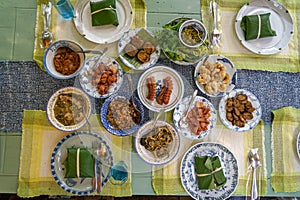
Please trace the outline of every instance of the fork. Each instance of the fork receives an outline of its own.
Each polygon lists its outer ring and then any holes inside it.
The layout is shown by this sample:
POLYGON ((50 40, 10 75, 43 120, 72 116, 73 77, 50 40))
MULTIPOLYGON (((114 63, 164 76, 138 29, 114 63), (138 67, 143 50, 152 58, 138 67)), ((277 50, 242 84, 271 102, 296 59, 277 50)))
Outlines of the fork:
POLYGON ((221 36, 221 32, 218 28, 217 24, 218 20, 218 5, 215 1, 211 1, 210 3, 210 7, 212 12, 213 18, 213 28, 211 40, 212 46, 217 47, 219 47, 220 38, 221 36))
POLYGON ((94 179, 93 177, 92 182, 93 190, 96 191, 99 195, 101 191, 101 183, 102 185, 101 176, 102 171, 101 168, 101 163, 100 165, 100 169, 98 174, 98 163, 100 162, 99 159, 99 154, 100 150, 99 143, 97 141, 93 141, 92 144, 93 153, 95 161, 94 162, 94 179))

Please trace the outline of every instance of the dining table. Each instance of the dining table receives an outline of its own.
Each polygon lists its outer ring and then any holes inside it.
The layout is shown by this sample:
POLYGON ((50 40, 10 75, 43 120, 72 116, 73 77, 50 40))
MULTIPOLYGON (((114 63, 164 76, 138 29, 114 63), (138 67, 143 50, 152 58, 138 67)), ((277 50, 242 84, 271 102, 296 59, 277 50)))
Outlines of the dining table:
MULTIPOLYGON (((258 193, 259 197, 300 198, 300 35, 300 1, 296 0, 171 0, 115 0, 119 2, 129 2, 130 6, 124 9, 131 9, 132 21, 128 30, 143 28, 152 32, 162 30, 164 25, 177 18, 186 18, 200 20, 205 26, 208 33, 208 51, 201 56, 214 55, 222 55, 229 59, 237 70, 235 88, 249 91, 258 98, 262 112, 261 117, 256 126, 243 132, 238 132, 225 126, 219 116, 221 97, 212 97, 202 92, 195 83, 194 72, 198 62, 185 64, 172 60, 161 51, 154 66, 167 66, 181 76, 183 88, 183 97, 191 96, 195 89, 198 95, 212 103, 217 113, 215 126, 207 137, 196 139, 187 138, 178 132, 180 139, 180 147, 174 159, 165 165, 153 165, 144 161, 137 152, 135 141, 136 134, 121 136, 109 133, 100 121, 100 113, 106 98, 91 98, 92 112, 89 122, 93 132, 99 134, 108 141, 115 162, 122 160, 127 162, 129 173, 128 179, 124 185, 114 185, 108 181, 103 187, 101 195, 119 197, 127 197, 135 195, 160 195, 195 196, 187 189, 181 174, 183 157, 192 145, 211 143, 225 146, 237 158, 238 174, 234 174, 238 181, 232 192, 224 198, 250 196, 251 190, 249 178, 252 172, 249 166, 248 156, 250 149, 258 149, 261 165, 258 172, 258 193), (250 43, 239 37, 237 25, 240 12, 250 6, 249 14, 271 9, 278 17, 278 23, 290 22, 291 26, 283 27, 276 31, 281 34, 274 48, 265 53, 261 51, 263 45, 253 49, 250 43), (212 47, 209 39, 213 32, 214 17, 211 5, 212 1, 218 5, 216 26, 220 31, 220 39, 217 45, 212 47), (262 2, 269 6, 260 8, 252 7, 252 2, 262 2)), ((44 18, 41 5, 50 0, 14 0, 8 1, 0 0, 0 80, 1 96, 0 113, 0 193, 16 194, 20 197, 34 197, 42 195, 57 196, 94 195, 100 194, 73 193, 63 188, 54 176, 53 167, 53 152, 59 142, 64 138, 68 138, 71 133, 58 130, 49 122, 46 112, 48 100, 54 92, 64 87, 72 86, 81 88, 79 77, 64 80, 53 78, 46 70, 43 62, 45 49, 41 44, 41 34, 44 29, 44 18)), ((95 37, 82 32, 89 30, 78 30, 76 23, 81 19, 76 16, 69 20, 63 19, 52 4, 49 30, 53 33, 53 41, 70 40, 80 44, 85 49, 102 51, 107 48, 106 55, 116 59, 121 65, 124 74, 130 74, 134 90, 138 90, 139 79, 146 70, 134 70, 123 63, 118 51, 120 37, 111 42, 97 43, 95 37)), ((174 126, 173 115, 175 111, 172 109, 164 113, 159 118, 174 126)), ((151 110, 144 106, 145 122, 154 119, 159 112, 151 110)), ((128 82, 124 79, 119 91, 129 93, 128 82)), ((90 131, 88 125, 78 129, 79 133, 90 131)), ((76 7, 81 0, 70 0, 76 11, 76 7)), ((87 59, 93 56, 86 54, 87 59)), ((138 97, 138 91, 133 93, 138 97)))

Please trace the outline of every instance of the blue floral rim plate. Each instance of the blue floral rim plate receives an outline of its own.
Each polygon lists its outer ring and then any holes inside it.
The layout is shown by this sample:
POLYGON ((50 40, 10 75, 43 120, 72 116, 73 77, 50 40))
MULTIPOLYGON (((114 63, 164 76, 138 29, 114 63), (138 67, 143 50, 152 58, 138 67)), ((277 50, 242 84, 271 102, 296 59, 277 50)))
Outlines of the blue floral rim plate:
MULTIPOLYGON (((65 178, 66 168, 64 163, 67 157, 67 148, 92 148, 92 142, 96 141, 100 143, 105 146, 107 154, 101 161, 102 163, 102 187, 106 184, 108 180, 108 176, 110 168, 113 164, 113 157, 112 152, 109 146, 106 141, 96 134, 91 134, 84 132, 75 132, 66 136, 57 144, 52 153, 51 160, 51 171, 54 179, 57 184, 64 190, 72 194, 79 195, 85 195, 95 192, 92 188, 92 178, 65 178)), ((100 167, 98 164, 98 168, 100 167)))
POLYGON ((248 91, 243 89, 235 89, 228 93, 224 96, 222 98, 220 101, 219 106, 219 115, 222 122, 226 127, 234 131, 241 132, 246 132, 251 130, 256 127, 260 120, 262 115, 262 109, 259 101, 255 95, 248 91), (251 113, 253 114, 253 119, 249 120, 247 120, 245 126, 243 127, 239 127, 234 125, 233 126, 231 122, 226 119, 226 100, 229 98, 234 97, 238 94, 245 94, 248 96, 248 100, 252 103, 252 105, 255 109, 255 111, 251 113))
POLYGON ((86 61, 85 66, 81 71, 79 75, 79 81, 81 86, 86 93, 92 97, 97 98, 106 98, 115 93, 119 90, 123 81, 123 71, 120 65, 114 58, 107 56, 103 56, 99 62, 97 63, 101 64, 105 64, 107 66, 112 66, 118 70, 117 77, 117 82, 113 83, 109 86, 108 92, 105 94, 100 94, 98 91, 97 87, 92 84, 92 76, 94 76, 90 73, 99 66, 94 66, 96 61, 100 57, 96 56, 95 56, 90 58, 86 61))
POLYGON ((149 68, 155 65, 160 55, 161 50, 159 45, 153 34, 153 33, 146 29, 142 28, 134 28, 136 29, 131 29, 123 34, 118 43, 118 51, 120 58, 125 65, 134 70, 144 70, 149 68), (136 59, 129 58, 124 52, 124 50, 127 44, 129 44, 134 36, 139 34, 139 32, 143 32, 143 36, 140 36, 142 40, 149 41, 142 37, 146 37, 151 41, 155 41, 155 45, 153 42, 156 50, 150 55, 150 59, 148 62, 142 63, 140 62, 136 59))
MULTIPOLYGON (((213 54, 214 55, 210 55, 202 57, 200 61, 198 63, 195 69, 194 74, 194 80, 196 84, 196 85, 200 90, 203 93, 211 97, 221 97, 232 90, 235 86, 237 81, 237 72, 235 67, 233 63, 227 58, 221 55, 213 54), (199 82, 197 79, 197 78, 200 73, 200 67, 203 66, 206 61, 207 61, 212 64, 218 62, 224 66, 225 68, 225 70, 228 74, 230 78, 229 84, 228 82, 226 85, 226 89, 224 92, 220 92, 213 94, 210 93, 206 91, 204 84, 199 83, 199 82)), ((210 78, 213 79, 214 77, 210 78)), ((213 71, 212 74, 214 73, 213 71)))
POLYGON ((116 98, 125 98, 129 100, 131 98, 127 95, 118 93, 106 99, 101 108, 100 114, 100 118, 102 123, 106 130, 115 135, 120 136, 126 136, 131 134, 137 131, 144 122, 144 109, 142 104, 138 98, 134 97, 134 101, 137 106, 137 108, 141 113, 141 121, 140 123, 133 126, 129 129, 125 130, 117 129, 114 128, 107 119, 106 117, 108 112, 108 107, 111 102, 116 98))
POLYGON ((238 182, 238 166, 237 161, 232 152, 224 146, 220 144, 214 143, 197 143, 188 150, 183 157, 181 162, 180 171, 181 182, 183 186, 186 191, 192 198, 197 199, 207 199, 222 200, 228 198, 235 190, 237 186, 238 182), (224 174, 226 178, 226 183, 221 188, 214 190, 200 190, 198 187, 195 168, 195 164, 194 160, 195 156, 218 156, 220 159, 224 174))
POLYGON ((197 135, 190 131, 190 129, 188 128, 183 129, 179 127, 179 122, 180 120, 184 115, 188 108, 190 100, 192 96, 188 96, 184 98, 183 98, 181 102, 175 107, 173 115, 173 121, 177 130, 184 136, 190 139, 195 139, 199 140, 207 136, 215 126, 217 121, 217 114, 215 109, 213 105, 205 98, 197 95, 194 102, 203 102, 205 106, 209 108, 211 116, 207 119, 211 122, 210 123, 207 131, 203 131, 198 135, 197 135))

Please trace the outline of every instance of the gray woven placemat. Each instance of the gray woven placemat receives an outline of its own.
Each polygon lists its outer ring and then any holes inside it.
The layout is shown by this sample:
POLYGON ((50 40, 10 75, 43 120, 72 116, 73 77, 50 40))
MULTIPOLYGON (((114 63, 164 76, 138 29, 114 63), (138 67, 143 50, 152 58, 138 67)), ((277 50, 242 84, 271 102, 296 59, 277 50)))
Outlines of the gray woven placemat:
MULTIPOLYGON (((0 132, 21 132, 22 116, 23 109, 36 110, 46 110, 47 101, 52 94, 57 90, 63 87, 72 86, 80 87, 76 78, 65 80, 57 80, 46 73, 41 71, 34 61, 0 61, 0 82, 1 88, 0 99, 1 97, 0 111, 1 115, 0 120, 0 132)), ((250 91, 256 95, 260 101, 263 111, 262 119, 267 123, 271 123, 272 118, 271 111, 286 106, 300 107, 300 73, 271 72, 248 70, 238 70, 238 80, 236 88, 242 88, 250 91)), ((160 59, 158 63, 164 65, 172 67, 182 76, 185 87, 185 95, 191 94, 197 87, 193 80, 194 66, 179 66, 166 59, 160 59)), ((91 98, 93 105, 93 113, 98 113, 104 100, 91 98)), ((220 98, 210 98, 203 94, 199 90, 198 94, 202 95, 210 100, 217 108, 220 98)), ((128 92, 127 82, 124 81, 120 91, 128 92)), ((132 74, 135 88, 140 74, 132 74)))

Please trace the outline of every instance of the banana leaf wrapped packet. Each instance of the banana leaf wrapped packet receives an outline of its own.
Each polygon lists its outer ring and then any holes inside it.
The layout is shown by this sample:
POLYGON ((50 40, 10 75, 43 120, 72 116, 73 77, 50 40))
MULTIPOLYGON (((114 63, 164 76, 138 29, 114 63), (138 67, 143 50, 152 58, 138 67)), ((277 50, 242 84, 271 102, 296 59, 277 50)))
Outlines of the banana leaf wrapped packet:
POLYGON ((253 15, 243 16, 240 26, 243 31, 245 36, 245 40, 250 40, 257 39, 261 38, 268 37, 276 36, 276 31, 272 29, 270 21, 270 13, 263 13, 265 14, 261 14, 253 15))
POLYGON ((195 159, 195 166, 198 186, 200 190, 210 190, 217 189, 221 187, 226 184, 226 178, 223 171, 219 157, 217 156, 212 157, 208 156, 201 156, 199 157, 197 156, 193 159, 195 159))
POLYGON ((119 24, 118 18, 116 10, 116 0, 103 0, 99 1, 90 1, 91 14, 92 22, 92 26, 99 26, 111 24, 118 26, 119 24))
POLYGON ((82 148, 68 148, 67 151, 67 158, 65 162, 66 170, 65 178, 90 178, 94 177, 94 162, 95 162, 92 149, 82 148))

